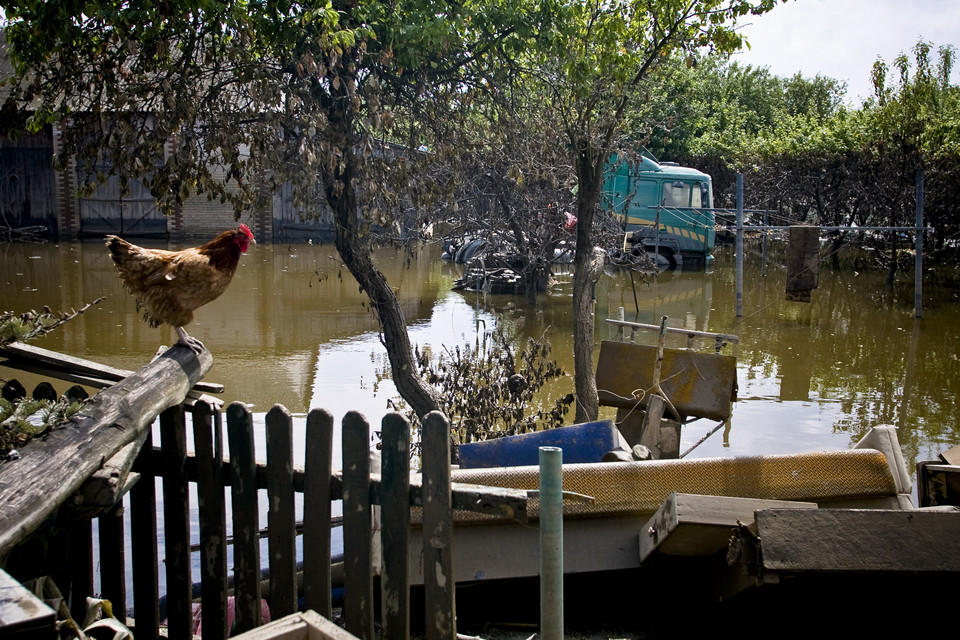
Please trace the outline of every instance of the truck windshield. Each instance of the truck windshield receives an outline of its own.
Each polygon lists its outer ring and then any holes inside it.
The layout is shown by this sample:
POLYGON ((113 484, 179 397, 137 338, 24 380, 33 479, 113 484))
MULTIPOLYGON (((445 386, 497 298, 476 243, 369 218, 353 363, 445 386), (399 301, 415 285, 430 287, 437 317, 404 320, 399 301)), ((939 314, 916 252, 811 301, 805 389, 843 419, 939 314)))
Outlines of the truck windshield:
POLYGON ((702 201, 702 191, 697 184, 686 183, 681 181, 666 182, 663 187, 663 206, 668 207, 689 207, 698 208, 703 206, 702 201))

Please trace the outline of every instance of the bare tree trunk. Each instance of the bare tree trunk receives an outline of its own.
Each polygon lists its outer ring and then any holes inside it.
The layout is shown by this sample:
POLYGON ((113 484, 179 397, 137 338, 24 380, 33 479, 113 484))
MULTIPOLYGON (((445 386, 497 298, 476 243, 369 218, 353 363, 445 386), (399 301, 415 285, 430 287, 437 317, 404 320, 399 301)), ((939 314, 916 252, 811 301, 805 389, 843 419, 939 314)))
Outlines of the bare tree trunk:
POLYGON ((602 272, 603 262, 603 251, 594 247, 592 230, 602 175, 586 157, 580 157, 578 169, 579 186, 578 203, 577 242, 574 258, 573 315, 574 357, 576 403, 575 423, 596 420, 599 412, 599 403, 593 363, 594 339, 594 288, 602 272))
POLYGON ((373 262, 370 244, 361 238, 354 180, 357 176, 359 160, 347 143, 339 147, 345 151, 344 163, 335 172, 324 174, 327 201, 333 210, 336 223, 336 247, 340 256, 361 287, 367 294, 381 326, 381 341, 387 350, 392 372, 392 378, 401 396, 421 418, 432 411, 441 409, 437 392, 419 376, 414 355, 402 309, 393 290, 382 273, 373 262))

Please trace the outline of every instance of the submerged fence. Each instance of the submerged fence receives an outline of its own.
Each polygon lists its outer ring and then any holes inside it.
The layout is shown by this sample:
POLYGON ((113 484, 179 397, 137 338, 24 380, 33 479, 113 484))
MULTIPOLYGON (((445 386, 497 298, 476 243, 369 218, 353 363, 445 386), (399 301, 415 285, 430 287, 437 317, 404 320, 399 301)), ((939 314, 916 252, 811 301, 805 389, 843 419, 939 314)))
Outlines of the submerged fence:
MULTIPOLYGON (((221 414, 205 402, 197 402, 191 410, 195 453, 187 454, 186 412, 181 405, 160 414, 160 447, 148 440, 133 469, 142 476, 129 493, 134 628, 138 639, 158 636, 160 625, 157 542, 161 533, 165 550, 166 624, 170 638, 190 638, 194 623, 195 582, 199 582, 200 622, 203 638, 221 638, 262 624, 261 598, 268 603, 272 620, 308 608, 330 618, 332 611, 331 500, 343 499, 344 575, 343 619, 346 630, 361 638, 374 638, 374 618, 378 618, 383 638, 408 638, 411 621, 408 557, 411 506, 422 506, 423 554, 424 571, 425 631, 427 638, 448 638, 456 636, 454 584, 452 578, 452 510, 455 506, 484 511, 497 508, 490 505, 504 499, 524 514, 525 493, 497 489, 492 500, 478 499, 478 488, 451 492, 449 423, 442 414, 432 413, 423 421, 422 484, 410 483, 410 423, 400 414, 389 414, 382 420, 382 469, 370 469, 370 427, 361 413, 349 412, 342 422, 343 472, 335 473, 332 467, 334 418, 324 410, 312 410, 307 417, 304 468, 293 467, 293 418, 285 408, 276 405, 266 416, 266 463, 256 463, 253 416, 243 404, 234 403, 226 409, 228 460, 223 457, 221 414), (189 486, 195 482, 199 514, 200 576, 191 575, 189 486), (260 558, 260 521, 258 491, 265 489, 267 496, 268 562, 260 558), (295 499, 297 492, 303 495, 302 562, 299 572, 296 545, 295 499), (162 528, 157 525, 155 478, 162 479, 162 528), (233 570, 227 568, 228 515, 232 520, 233 570), (380 577, 382 613, 374 612, 375 575, 380 577), (228 594, 234 597, 235 625, 228 628, 228 594), (228 488, 233 510, 228 514, 226 492, 228 488), (375 506, 382 505, 379 517, 371 517, 375 506)), ((119 616, 126 608, 123 519, 115 513, 99 518, 102 597, 111 600, 119 616)), ((82 579, 73 598, 83 600, 82 579)))
POLYGON ((359 412, 348 412, 342 421, 342 471, 334 469, 334 418, 323 409, 309 412, 303 434, 304 466, 294 466, 294 420, 280 404, 265 415, 266 452, 256 452, 253 414, 241 403, 233 403, 222 413, 206 395, 184 400, 213 362, 208 352, 198 355, 183 347, 173 347, 137 372, 122 371, 37 348, 7 345, 0 353, 18 367, 109 389, 97 394, 68 423, 23 450, 23 459, 0 467, 0 557, 15 582, 49 576, 70 603, 69 615, 81 622, 98 573, 101 597, 111 600, 116 617, 125 622, 128 602, 127 584, 132 585, 133 625, 138 639, 159 637, 162 623, 171 638, 190 638, 197 616, 204 639, 220 638, 261 625, 264 601, 273 620, 306 608, 331 617, 333 576, 330 527, 343 521, 343 623, 352 635, 372 639, 377 618, 383 638, 408 638, 412 618, 410 576, 423 574, 424 630, 428 639, 456 636, 452 533, 453 510, 491 513, 527 522, 527 491, 450 483, 450 427, 446 417, 436 411, 422 418, 419 473, 411 474, 409 421, 395 412, 382 418, 380 467, 371 465, 371 427, 359 412), (200 575, 191 575, 191 530, 199 534, 200 575), (261 558, 261 499, 266 497, 267 558, 261 558), (92 518, 98 518, 99 555, 95 560, 92 518), (343 518, 332 518, 332 501, 343 500, 343 518), (155 446, 151 425, 159 417, 159 443, 155 446), (189 412, 194 452, 187 452, 189 412), (228 532, 232 533, 232 568, 228 566, 228 532), (381 611, 376 611, 375 586, 380 588, 381 611), (297 501, 302 500, 302 522, 296 522, 297 501), (160 594, 160 570, 165 578, 166 593, 160 594), (129 533, 123 505, 129 505, 129 533), (422 542, 410 537, 422 532, 422 542))

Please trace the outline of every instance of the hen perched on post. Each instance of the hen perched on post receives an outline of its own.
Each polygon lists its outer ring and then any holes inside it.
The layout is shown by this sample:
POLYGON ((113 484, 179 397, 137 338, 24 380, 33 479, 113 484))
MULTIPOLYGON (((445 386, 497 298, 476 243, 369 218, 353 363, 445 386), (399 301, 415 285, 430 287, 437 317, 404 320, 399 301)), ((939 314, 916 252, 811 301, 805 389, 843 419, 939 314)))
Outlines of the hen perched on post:
POLYGON ((214 300, 224 292, 235 274, 241 254, 246 252, 250 244, 256 244, 253 233, 242 223, 237 229, 225 231, 202 246, 176 251, 142 248, 113 235, 106 236, 106 243, 124 287, 135 297, 138 309, 144 309, 144 319, 152 327, 167 324, 174 327, 179 337, 177 344, 186 346, 199 354, 205 347, 199 340, 188 335, 183 327, 192 321, 194 310, 214 300))

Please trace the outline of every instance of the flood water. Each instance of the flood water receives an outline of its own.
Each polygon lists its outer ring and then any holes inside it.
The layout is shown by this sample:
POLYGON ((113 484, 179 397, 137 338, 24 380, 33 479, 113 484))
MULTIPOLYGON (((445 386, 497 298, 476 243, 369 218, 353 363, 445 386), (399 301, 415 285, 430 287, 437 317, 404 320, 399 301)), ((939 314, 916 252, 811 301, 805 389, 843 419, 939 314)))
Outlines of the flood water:
MULTIPOLYGON (((851 269, 836 273, 821 266, 820 283, 809 304, 784 301, 785 271, 781 260, 771 259, 763 272, 757 251, 749 250, 744 270, 743 315, 736 317, 734 254, 722 248, 710 270, 663 272, 656 277, 620 272, 606 274, 597 285, 596 342, 614 336, 604 318, 616 317, 621 306, 626 319, 657 325, 664 314, 670 326, 737 335, 738 398, 731 419, 698 446, 691 448, 718 425, 704 420, 683 427, 681 450, 691 457, 773 454, 851 447, 872 425, 895 424, 911 474, 917 460, 930 460, 960 441, 960 304, 957 287, 944 284, 934 272, 925 279, 923 317, 915 320, 913 274, 902 274, 897 284, 885 286, 883 273, 851 269)), ((248 403, 259 423, 274 404, 282 404, 295 415, 295 462, 302 463, 305 416, 312 407, 329 409, 337 421, 350 409, 364 413, 375 430, 397 393, 389 377, 389 364, 364 294, 329 245, 279 244, 252 246, 226 294, 198 311, 188 330, 211 350, 215 364, 205 379, 225 385, 222 401, 248 403)), ((105 296, 101 303, 33 345, 131 370, 146 364, 160 347, 177 341, 172 328, 151 329, 141 320, 132 298, 122 290, 102 242, 63 244, 0 244, 0 309, 21 312, 34 309, 70 310, 105 296)), ((520 298, 451 291, 462 268, 442 262, 435 246, 415 255, 384 249, 378 261, 401 300, 413 343, 433 353, 476 342, 482 334, 502 325, 518 345, 530 337, 549 340, 553 356, 570 375, 550 383, 539 402, 547 406, 573 390, 571 272, 557 271, 555 284, 534 308, 520 298)), ((41 378, 0 366, 0 379, 17 378, 30 390, 41 378)), ((192 509, 193 542, 198 538, 197 511, 192 509)), ((262 460, 265 445, 262 432, 256 444, 262 460)), ((605 408, 600 417, 614 418, 615 410, 605 408)), ((194 554, 194 576, 199 573, 199 554, 194 554)), ((343 542, 334 531, 334 553, 343 542)), ((637 339, 655 343, 655 333, 637 339)), ((265 526, 266 503, 260 513, 265 526)))
MULTIPOLYGON (((778 259, 770 259, 762 276, 758 251, 749 250, 744 270, 743 315, 736 316, 734 257, 722 248, 711 270, 663 272, 656 277, 620 272, 606 274, 597 286, 596 341, 613 336, 605 321, 623 307, 626 319, 655 324, 666 314, 670 326, 737 334, 738 397, 730 422, 687 455, 694 457, 784 453, 850 446, 874 424, 896 424, 911 471, 916 460, 927 460, 960 441, 960 301, 957 290, 929 274, 925 280, 923 317, 915 320, 913 273, 901 274, 896 285, 884 285, 884 274, 867 270, 834 272, 821 265, 820 282, 809 304, 784 301, 785 270, 778 259)), ((330 245, 253 245, 226 294, 199 311, 187 331, 204 342, 215 358, 206 380, 224 384, 223 402, 242 401, 260 416, 279 403, 300 418, 312 408, 328 408, 338 421, 348 410, 361 410, 375 428, 396 393, 375 321, 365 297, 330 245)), ((122 290, 101 242, 0 245, 0 308, 20 312, 45 306, 64 311, 105 296, 105 300, 52 334, 34 341, 37 346, 131 370, 148 362, 160 346, 177 341, 172 328, 152 329, 141 320, 132 298, 122 290)), ((500 323, 519 344, 529 337, 549 339, 553 356, 570 375, 549 385, 542 401, 546 406, 573 390, 571 312, 572 274, 558 270, 555 286, 532 308, 521 297, 484 295, 450 290, 462 268, 442 262, 435 246, 415 254, 383 249, 378 262, 399 295, 414 344, 435 354, 470 342, 500 323)), ((683 428, 681 451, 685 451, 716 425, 707 422, 683 428)), ((39 378, 0 366, 0 378, 18 377, 30 389, 39 378)))

